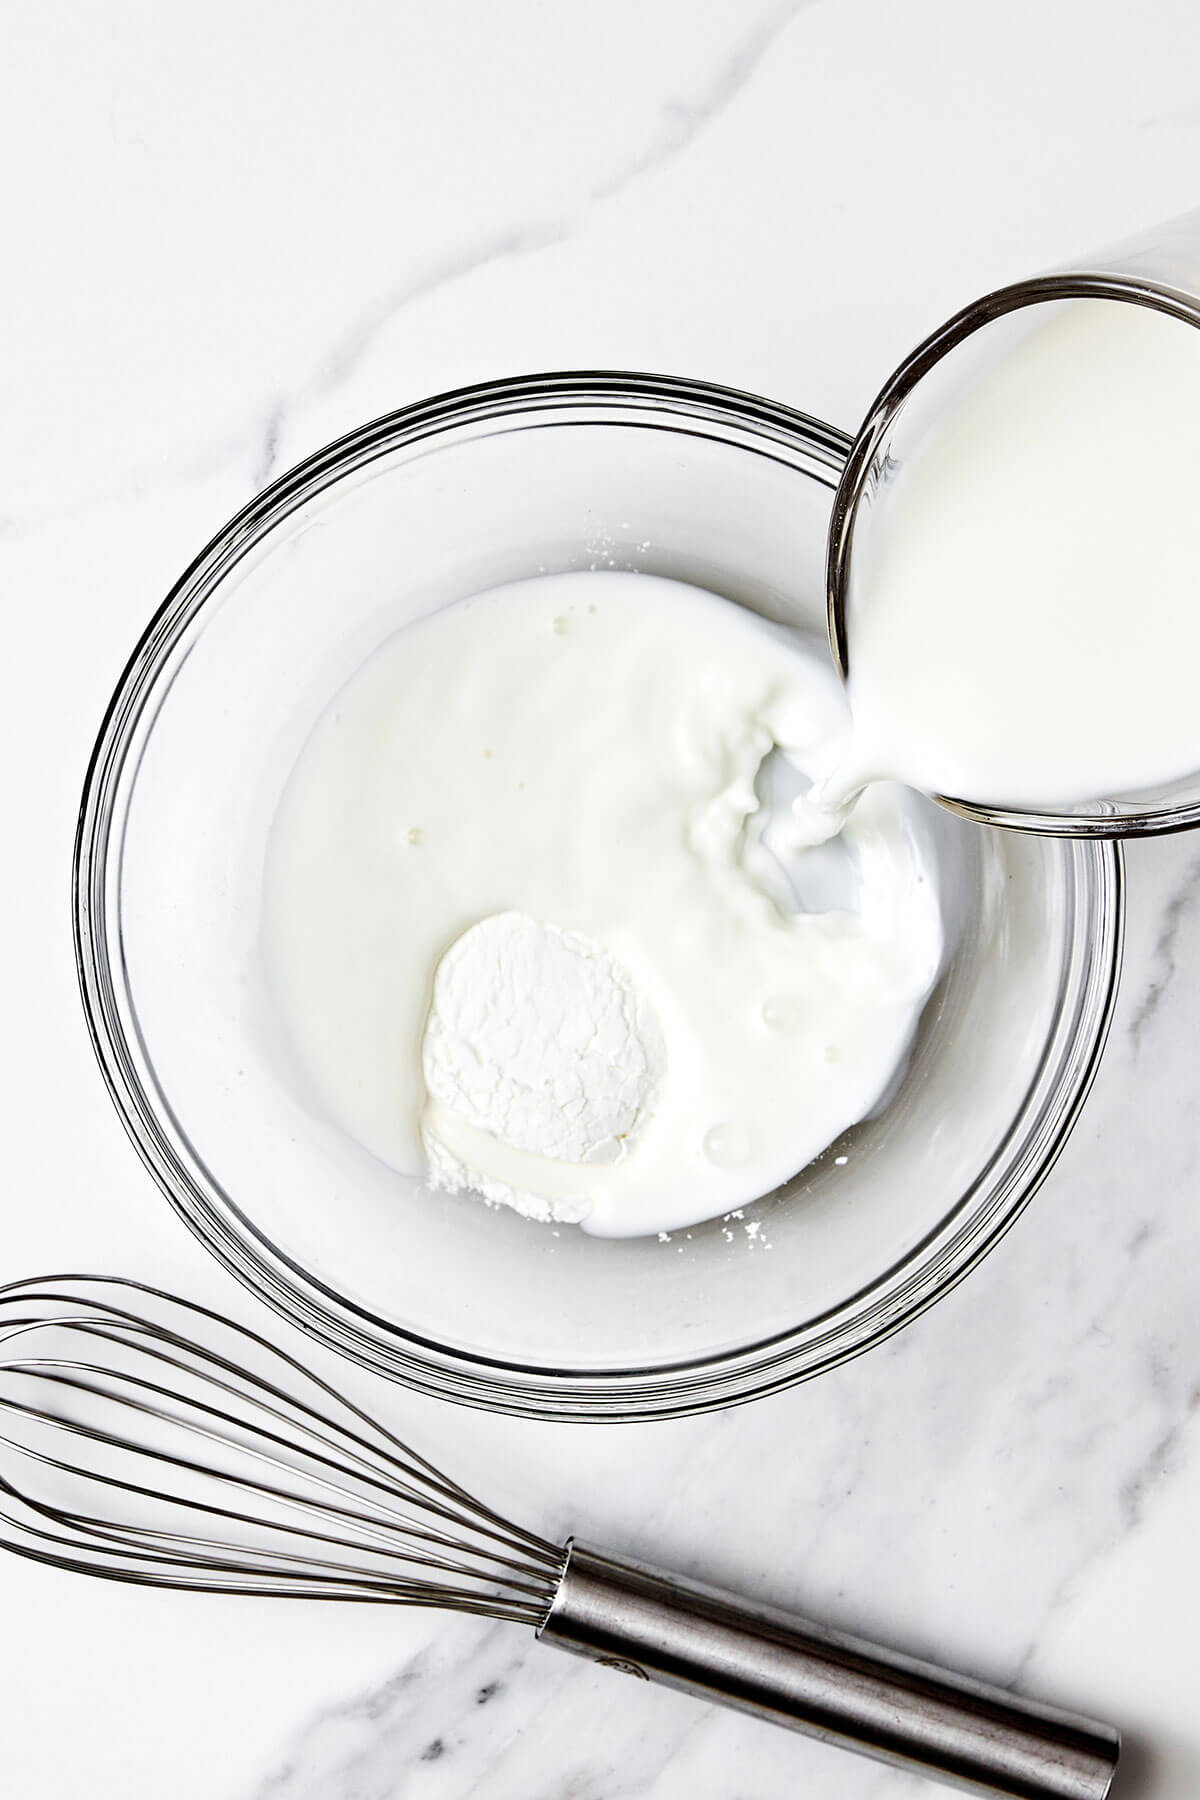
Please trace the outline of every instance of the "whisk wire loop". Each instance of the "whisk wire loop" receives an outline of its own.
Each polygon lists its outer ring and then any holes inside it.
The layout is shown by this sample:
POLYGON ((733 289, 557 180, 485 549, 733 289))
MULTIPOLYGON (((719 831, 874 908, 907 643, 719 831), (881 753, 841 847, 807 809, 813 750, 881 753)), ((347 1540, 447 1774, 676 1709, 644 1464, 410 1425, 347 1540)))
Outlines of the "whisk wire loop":
POLYGON ((93 1277, 66 1277, 0 1289, 0 1443, 19 1453, 29 1481, 0 1480, 0 1544, 59 1567, 150 1585, 281 1596, 363 1600, 445 1607, 541 1626, 556 1593, 567 1553, 490 1509, 275 1344, 202 1308, 138 1284, 93 1277))

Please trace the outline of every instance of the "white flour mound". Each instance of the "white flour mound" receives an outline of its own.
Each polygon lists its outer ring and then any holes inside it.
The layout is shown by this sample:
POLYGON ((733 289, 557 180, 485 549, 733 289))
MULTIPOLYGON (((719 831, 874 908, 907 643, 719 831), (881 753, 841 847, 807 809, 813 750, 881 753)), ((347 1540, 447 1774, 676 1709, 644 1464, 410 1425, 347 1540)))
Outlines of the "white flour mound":
MULTIPOLYGON (((422 1129, 431 1186, 455 1192, 467 1189, 538 1219, 578 1222, 589 1209, 586 1177, 572 1178, 571 1167, 614 1163, 628 1154, 638 1133, 645 1128, 665 1072, 665 1050, 658 1025, 627 971, 596 942, 513 911, 490 916, 463 933, 438 963, 421 1053, 428 1099, 422 1129), (470 1141, 475 1133, 526 1157, 566 1166, 554 1172, 553 1197, 531 1193, 501 1177, 494 1156, 488 1155, 491 1174, 472 1166, 470 1141)), ((542 1186, 549 1171, 531 1162, 528 1168, 542 1186)), ((509 1158, 509 1173, 520 1171, 520 1160, 509 1158)))

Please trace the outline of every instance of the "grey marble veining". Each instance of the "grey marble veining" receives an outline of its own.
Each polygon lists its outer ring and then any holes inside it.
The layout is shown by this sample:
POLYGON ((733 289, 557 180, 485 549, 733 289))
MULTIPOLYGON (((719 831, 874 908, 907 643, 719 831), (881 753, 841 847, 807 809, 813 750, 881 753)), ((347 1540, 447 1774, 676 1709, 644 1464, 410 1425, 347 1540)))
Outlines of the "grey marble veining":
POLYGON ((273 403, 262 434, 263 450, 255 469, 255 483, 263 486, 276 469, 281 441, 290 412, 335 391, 354 373, 384 330, 392 326, 403 309, 498 262, 549 250, 583 228, 597 208, 625 194, 641 178, 684 154, 700 133, 745 89, 747 83, 797 13, 812 0, 778 0, 735 39, 697 92, 667 99, 646 142, 621 147, 617 163, 556 213, 504 226, 411 272, 371 306, 326 353, 315 373, 288 398, 273 403))

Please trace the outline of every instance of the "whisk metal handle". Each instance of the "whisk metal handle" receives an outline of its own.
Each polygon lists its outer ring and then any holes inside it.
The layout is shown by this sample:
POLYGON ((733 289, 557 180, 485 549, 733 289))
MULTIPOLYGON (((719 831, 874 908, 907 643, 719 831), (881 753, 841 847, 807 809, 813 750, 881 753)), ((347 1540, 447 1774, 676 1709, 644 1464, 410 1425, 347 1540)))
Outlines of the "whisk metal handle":
POLYGON ((598 1553, 571 1541, 566 1568, 540 1637, 542 1642, 914 1771, 921 1771, 972 1791, 1025 1800, 1103 1800, 1110 1790, 1121 1744, 1116 1732, 756 1604, 640 1564, 598 1553))

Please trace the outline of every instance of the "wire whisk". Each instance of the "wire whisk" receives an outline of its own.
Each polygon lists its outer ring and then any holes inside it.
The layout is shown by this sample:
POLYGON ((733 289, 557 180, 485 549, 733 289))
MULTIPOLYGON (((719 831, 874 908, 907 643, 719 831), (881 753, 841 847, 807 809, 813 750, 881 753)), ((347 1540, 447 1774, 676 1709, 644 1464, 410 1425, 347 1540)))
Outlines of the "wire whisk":
POLYGON ((313 1374, 265 1340, 200 1307, 127 1282, 81 1278, 0 1289, 0 1443, 25 1461, 23 1481, 0 1479, 0 1544, 69 1569, 147 1585, 278 1596, 417 1604, 483 1614, 537 1626, 547 1617, 567 1553, 495 1514, 313 1374))
POLYGON ((896 1763, 1017 1800, 1104 1800, 1120 1750, 1116 1733, 796 1619, 577 1543, 552 1544, 487 1507, 324 1380, 265 1338, 202 1306, 116 1278, 78 1276, 27 1281, 0 1289, 0 1546, 65 1569, 137 1584, 225 1593, 440 1607, 526 1624, 549 1644, 896 1763))

